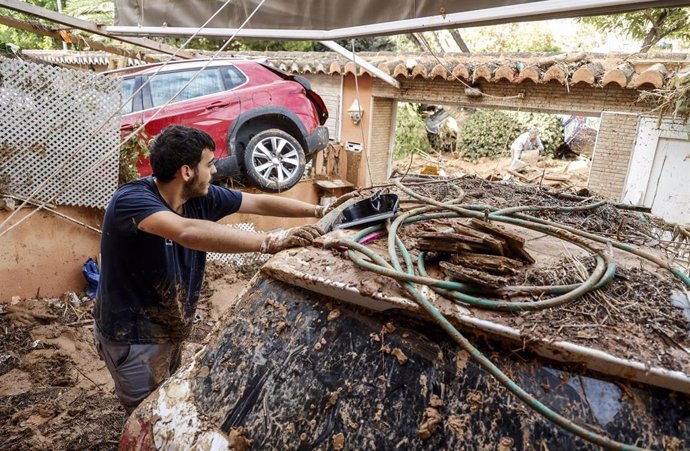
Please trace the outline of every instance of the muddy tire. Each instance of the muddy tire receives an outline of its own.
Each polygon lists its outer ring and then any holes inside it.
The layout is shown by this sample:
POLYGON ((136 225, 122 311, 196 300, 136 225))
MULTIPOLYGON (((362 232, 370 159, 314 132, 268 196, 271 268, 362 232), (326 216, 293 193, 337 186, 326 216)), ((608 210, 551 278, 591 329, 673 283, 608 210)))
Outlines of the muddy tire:
POLYGON ((248 143, 244 151, 243 159, 246 176, 251 184, 262 191, 274 193, 286 191, 294 186, 302 177, 306 164, 304 152, 299 142, 289 134, 279 129, 270 129, 261 132, 254 136, 248 143))

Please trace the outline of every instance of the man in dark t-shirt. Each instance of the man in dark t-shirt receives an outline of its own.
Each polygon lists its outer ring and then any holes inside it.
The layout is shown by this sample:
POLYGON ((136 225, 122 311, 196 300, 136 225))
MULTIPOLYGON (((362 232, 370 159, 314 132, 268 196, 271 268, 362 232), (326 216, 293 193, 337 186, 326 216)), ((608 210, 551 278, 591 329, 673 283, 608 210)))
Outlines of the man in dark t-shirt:
POLYGON ((101 273, 94 313, 95 321, 94 333, 98 350, 113 377, 117 395, 128 413, 179 367, 182 342, 189 336, 202 284, 207 252, 257 252, 274 253, 288 248, 309 245, 320 233, 314 226, 306 226, 293 229, 285 236, 245 232, 216 223, 219 219, 236 212, 283 217, 322 217, 326 208, 295 200, 266 195, 245 194, 209 184, 215 171, 213 155, 215 144, 209 135, 197 129, 180 126, 169 126, 150 143, 150 158, 154 175, 124 185, 116 191, 105 212, 101 245, 101 273))

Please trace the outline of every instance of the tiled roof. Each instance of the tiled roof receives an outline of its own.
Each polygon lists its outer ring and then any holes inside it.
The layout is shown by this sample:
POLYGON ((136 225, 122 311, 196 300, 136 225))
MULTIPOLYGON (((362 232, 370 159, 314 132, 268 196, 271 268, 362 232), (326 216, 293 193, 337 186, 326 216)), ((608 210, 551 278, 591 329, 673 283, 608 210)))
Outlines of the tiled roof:
MULTIPOLYGON (((416 54, 381 53, 360 53, 359 55, 385 73, 399 79, 440 79, 453 80, 457 77, 470 84, 483 80, 489 82, 507 81, 513 83, 531 82, 536 83, 555 82, 572 85, 583 83, 601 88, 612 83, 626 89, 662 88, 674 73, 690 69, 690 54, 668 54, 653 56, 642 54, 590 54, 584 53, 566 54, 447 54, 437 59, 428 53, 416 54)), ((360 75, 369 72, 336 53, 294 52, 241 52, 232 55, 250 57, 264 57, 269 64, 286 72, 304 74, 343 74, 354 73, 356 69, 360 75)))
MULTIPOLYGON (((23 53, 32 58, 39 59, 50 63, 74 66, 108 66, 113 55, 107 52, 95 51, 69 51, 47 50, 22 50, 23 53)), ((145 64, 144 61, 132 58, 127 58, 127 65, 132 66, 145 64)))
MULTIPOLYGON (((690 70, 690 54, 600 54, 584 53, 556 54, 550 53, 474 54, 452 53, 437 58, 428 53, 411 53, 405 54, 388 52, 372 53, 363 52, 358 55, 388 74, 398 79, 440 79, 453 80, 457 77, 468 83, 506 81, 512 83, 530 82, 539 84, 553 82, 571 85, 582 83, 595 87, 613 85, 633 89, 663 88, 676 72, 690 70)), ((340 75, 353 73, 364 74, 368 71, 335 52, 228 52, 222 56, 264 59, 272 66, 290 73, 340 75)), ((55 63, 78 65, 98 64, 107 66, 110 57, 108 53, 92 52, 28 51, 31 56, 55 63)), ((139 65, 141 61, 130 61, 129 65, 139 65)))

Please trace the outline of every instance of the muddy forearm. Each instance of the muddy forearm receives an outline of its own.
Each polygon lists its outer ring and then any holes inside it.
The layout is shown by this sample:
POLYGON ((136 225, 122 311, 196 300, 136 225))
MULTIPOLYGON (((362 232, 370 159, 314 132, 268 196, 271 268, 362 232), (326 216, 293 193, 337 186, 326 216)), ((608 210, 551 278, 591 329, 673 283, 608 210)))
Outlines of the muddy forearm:
POLYGON ((233 253, 252 252, 258 252, 267 235, 258 233, 247 232, 209 221, 203 221, 199 220, 189 225, 180 235, 176 241, 183 246, 192 249, 209 252, 233 253))

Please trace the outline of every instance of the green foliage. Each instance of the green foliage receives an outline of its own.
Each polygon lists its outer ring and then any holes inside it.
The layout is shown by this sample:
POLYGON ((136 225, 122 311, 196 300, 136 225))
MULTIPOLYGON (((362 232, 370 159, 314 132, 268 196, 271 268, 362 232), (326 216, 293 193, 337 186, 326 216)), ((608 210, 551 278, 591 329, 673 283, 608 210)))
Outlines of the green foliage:
POLYGON ((143 127, 138 133, 127 140, 121 143, 120 150, 118 182, 120 185, 136 179, 139 177, 136 164, 140 158, 149 156, 149 147, 148 145, 150 138, 143 127))
POLYGON ((312 41, 299 41, 277 40, 239 40, 230 44, 234 50, 241 51, 293 51, 302 52, 315 51, 316 43, 312 41))
POLYGON ((430 147, 424 122, 418 112, 418 105, 410 103, 401 103, 398 103, 396 122, 395 137, 395 146, 394 155, 396 159, 404 158, 420 150, 427 151, 430 147))
POLYGON ((524 24, 513 23, 501 25, 472 28, 463 30, 463 37, 473 53, 491 52, 556 52, 561 50, 551 31, 538 23, 531 23, 527 26, 524 24))
MULTIPOLYGON (((14 44, 24 49, 56 49, 61 48, 61 44, 57 40, 3 25, 0 25, 0 41, 14 44)), ((39 22, 47 26, 55 26, 52 22, 37 20, 36 17, 23 14, 7 10, 1 10, 1 14, 21 20, 39 22)), ((27 2, 50 10, 57 11, 57 4, 56 0, 27 0, 27 2)))
POLYGON ((510 145, 524 130, 519 121, 512 115, 501 111, 489 110, 478 110, 470 116, 461 130, 458 145, 464 159, 475 162, 483 157, 496 158, 510 155, 510 145))
POLYGON ((67 0, 63 12, 68 15, 97 24, 103 24, 112 25, 114 22, 115 8, 113 0, 67 0))
POLYGON ((646 52, 665 37, 677 38, 690 43, 690 8, 658 8, 612 15, 588 17, 581 18, 580 21, 594 26, 600 31, 617 33, 630 36, 634 39, 643 41, 640 51, 646 52))
POLYGON ((535 127, 539 130, 539 137, 543 144, 547 155, 554 157, 557 155, 557 150, 564 142, 564 128, 560 119, 556 115, 537 113, 525 113, 519 112, 512 114, 521 125, 523 132, 535 127))

